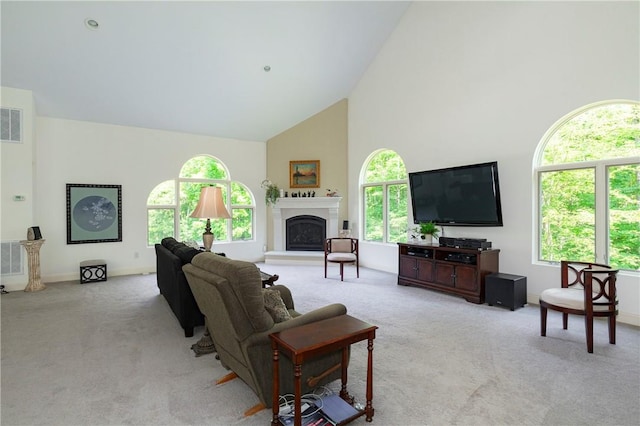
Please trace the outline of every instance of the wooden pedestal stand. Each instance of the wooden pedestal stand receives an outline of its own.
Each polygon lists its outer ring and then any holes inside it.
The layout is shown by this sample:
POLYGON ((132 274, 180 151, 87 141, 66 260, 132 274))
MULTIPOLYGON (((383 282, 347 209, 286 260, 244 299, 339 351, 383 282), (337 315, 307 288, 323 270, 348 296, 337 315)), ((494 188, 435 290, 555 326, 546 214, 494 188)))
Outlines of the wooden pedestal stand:
POLYGON ((45 241, 43 238, 39 240, 23 240, 19 242, 26 250, 28 258, 28 266, 29 280, 27 285, 24 290, 26 292, 33 292, 45 289, 47 287, 41 282, 40 271, 40 259, 39 252, 42 245, 45 241))

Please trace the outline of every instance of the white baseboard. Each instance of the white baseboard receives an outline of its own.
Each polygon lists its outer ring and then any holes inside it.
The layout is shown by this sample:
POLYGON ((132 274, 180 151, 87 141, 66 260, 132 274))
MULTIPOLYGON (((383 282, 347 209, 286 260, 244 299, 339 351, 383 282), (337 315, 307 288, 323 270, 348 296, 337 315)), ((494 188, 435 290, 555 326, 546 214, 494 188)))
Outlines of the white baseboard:
POLYGON ((623 312, 619 312, 617 319, 617 321, 623 323, 635 326, 640 327, 640 315, 637 315, 623 312))
MULTIPOLYGON (((74 281, 80 282, 79 272, 77 273, 72 273, 42 276, 41 279, 42 283, 46 285, 50 283, 74 281)), ((155 274, 156 270, 149 271, 149 268, 133 268, 129 269, 125 269, 113 271, 108 269, 107 272, 107 282, 109 277, 144 274, 155 274)), ((28 280, 23 281, 25 282, 21 282, 5 283, 5 290, 10 292, 13 291, 22 291, 26 288, 28 280)))
POLYGON ((268 264, 295 265, 309 265, 316 266, 324 264, 324 252, 310 251, 269 251, 265 253, 265 263, 268 264))

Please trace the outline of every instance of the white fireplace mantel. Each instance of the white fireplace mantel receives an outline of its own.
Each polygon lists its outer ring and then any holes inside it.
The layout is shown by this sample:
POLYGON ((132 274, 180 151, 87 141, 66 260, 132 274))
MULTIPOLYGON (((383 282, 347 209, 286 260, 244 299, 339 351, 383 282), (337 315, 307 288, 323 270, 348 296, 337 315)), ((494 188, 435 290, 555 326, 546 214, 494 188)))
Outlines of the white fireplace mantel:
POLYGON ((272 208, 274 239, 274 251, 286 251, 286 220, 292 217, 303 215, 308 215, 317 216, 323 218, 327 221, 326 232, 328 237, 334 237, 338 236, 339 228, 338 218, 339 204, 343 197, 287 197, 279 199, 272 208))

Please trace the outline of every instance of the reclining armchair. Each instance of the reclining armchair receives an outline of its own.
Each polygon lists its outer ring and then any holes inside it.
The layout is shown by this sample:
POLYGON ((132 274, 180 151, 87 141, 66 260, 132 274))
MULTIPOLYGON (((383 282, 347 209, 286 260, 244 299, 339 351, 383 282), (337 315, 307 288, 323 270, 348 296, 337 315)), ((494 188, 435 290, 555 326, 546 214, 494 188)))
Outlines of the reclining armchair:
MULTIPOLYGON (((205 316, 208 327, 222 365, 231 370, 247 384, 257 395, 263 407, 272 407, 273 377, 273 354, 269 334, 302 325, 337 316, 346 314, 346 307, 341 304, 332 304, 304 314, 295 311, 292 297, 288 288, 282 285, 274 285, 265 291, 278 290, 290 318, 277 323, 265 306, 260 271, 254 263, 230 259, 207 252, 196 255, 190 264, 183 265, 183 269, 198 305, 205 316)), ((341 372, 336 366, 341 364, 341 352, 337 351, 305 362, 302 374, 302 391, 307 392, 316 387, 340 378, 341 372)), ((294 393, 294 378, 293 363, 285 356, 281 356, 279 369, 281 394, 294 393)))

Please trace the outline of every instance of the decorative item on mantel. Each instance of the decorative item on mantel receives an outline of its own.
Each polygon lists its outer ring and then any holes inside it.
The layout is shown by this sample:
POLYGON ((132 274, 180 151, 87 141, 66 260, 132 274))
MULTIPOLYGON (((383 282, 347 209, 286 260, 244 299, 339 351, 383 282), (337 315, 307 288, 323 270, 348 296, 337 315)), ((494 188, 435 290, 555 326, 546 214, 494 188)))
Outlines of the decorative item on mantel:
POLYGON ((326 197, 338 197, 340 196, 337 189, 327 189, 326 197))
POLYGON ((275 204, 280 196, 280 191, 278 186, 267 179, 266 179, 261 182, 261 187, 266 190, 265 195, 265 202, 267 206, 271 205, 275 205, 275 204))

